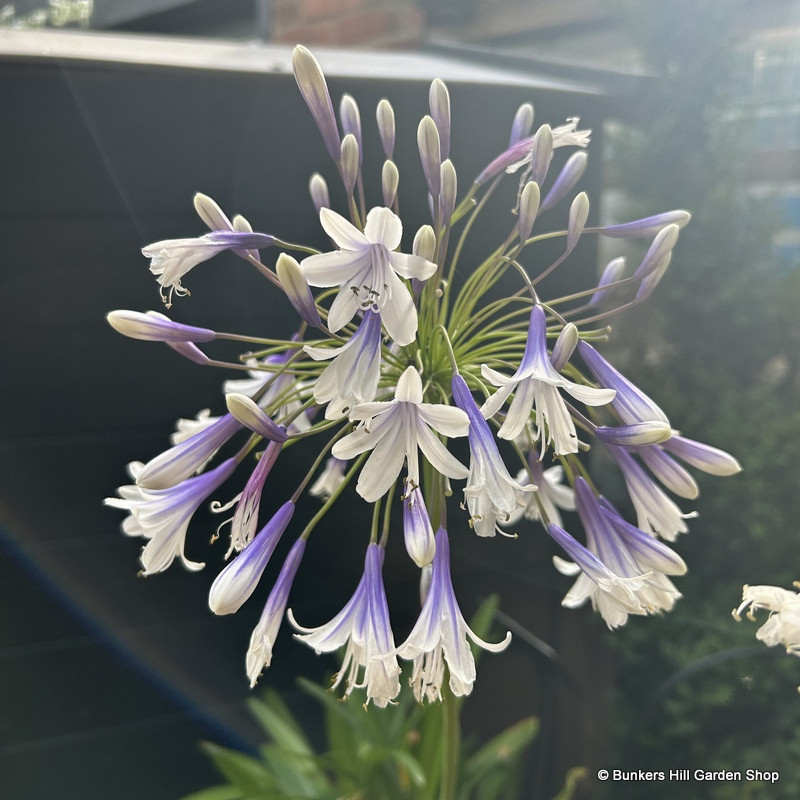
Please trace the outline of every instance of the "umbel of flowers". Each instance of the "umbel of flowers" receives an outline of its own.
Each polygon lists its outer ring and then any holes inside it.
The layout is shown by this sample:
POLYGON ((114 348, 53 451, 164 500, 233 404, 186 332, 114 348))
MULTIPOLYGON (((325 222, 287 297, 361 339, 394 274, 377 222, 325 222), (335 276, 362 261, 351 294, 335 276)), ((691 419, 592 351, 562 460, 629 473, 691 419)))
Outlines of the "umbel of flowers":
POLYGON ((131 479, 107 504, 127 511, 122 530, 145 541, 141 557, 144 576, 160 573, 178 559, 189 569, 202 568, 185 554, 192 514, 238 471, 244 487, 233 505, 227 563, 212 584, 208 603, 215 614, 235 613, 251 596, 282 537, 294 538, 247 650, 246 669, 252 685, 270 663, 278 629, 287 615, 300 640, 319 652, 345 649, 336 685, 365 688, 368 701, 384 707, 401 692, 399 659, 411 660, 412 688, 418 700, 440 700, 445 679, 456 696, 470 694, 476 675, 470 640, 486 650, 502 651, 511 639, 485 643, 470 630, 460 610, 450 571, 450 535, 471 530, 483 538, 510 531, 523 518, 538 522, 563 551, 556 569, 575 578, 563 605, 591 603, 610 627, 623 625, 628 616, 668 611, 680 595, 671 579, 687 568, 670 545, 690 519, 671 496, 691 501, 699 491, 686 466, 719 475, 735 474, 740 466, 729 454, 679 435, 658 405, 614 368, 594 345, 607 337, 607 319, 646 300, 664 275, 688 212, 678 210, 610 227, 588 227, 589 198, 577 188, 587 163, 588 134, 574 118, 559 126, 533 126, 533 108, 524 104, 513 119, 508 146, 458 195, 456 164, 450 159, 450 100, 445 84, 436 79, 430 87, 430 113, 420 121, 416 139, 429 196, 412 200, 430 208, 430 222, 411 235, 399 217, 394 111, 381 99, 375 115, 385 157, 380 187, 365 186, 362 173, 362 125, 359 107, 348 94, 340 100, 338 119, 319 64, 307 49, 297 46, 292 59, 296 81, 344 186, 347 203, 332 209, 326 181, 316 172, 309 183, 318 223, 331 241, 326 252, 282 241, 276 233, 256 233, 241 215, 230 219, 211 198, 198 193, 194 208, 211 232, 195 238, 161 241, 144 248, 166 305, 189 292, 183 283, 191 269, 227 249, 260 272, 297 312, 297 333, 287 341, 264 332, 228 333, 180 324, 157 312, 113 311, 107 321, 128 337, 161 342, 198 364, 247 371, 248 378, 224 382, 225 414, 181 421, 171 447, 146 463, 129 464, 131 479), (364 574, 344 608, 316 628, 287 611, 292 583, 317 523, 338 501, 354 492, 374 509, 371 530, 342 546, 364 551, 364 574), (629 270, 622 259, 611 260, 597 282, 545 300, 540 285, 588 234, 651 241, 642 261, 629 270), (420 571, 420 617, 404 642, 395 641, 383 581, 384 553, 401 542, 420 571), (473 251, 483 247, 483 261, 461 280, 459 267, 472 224, 500 182, 510 175, 518 186, 516 206, 495 244, 469 242, 473 251), (260 519, 261 495, 277 460, 294 457, 286 445, 312 436, 318 443, 317 456, 296 488, 269 520, 260 519), (630 522, 598 491, 581 457, 592 446, 607 450, 623 475, 637 518, 630 522), (221 362, 208 355, 206 344, 225 339, 246 347, 238 362, 221 362), (296 519, 296 503, 304 491, 320 499, 321 509, 310 519, 296 519), (536 242, 560 238, 564 249, 555 261, 542 264, 536 242), (519 288, 500 300, 489 293, 507 273, 519 288), (566 531, 559 510, 576 510, 583 533, 566 531), (469 460, 456 458, 448 445, 452 439, 464 439, 469 460), (390 510, 402 504, 402 530, 392 530, 390 510), (568 152, 560 170, 550 170, 556 149, 568 152), (542 227, 546 211, 556 229, 542 227))

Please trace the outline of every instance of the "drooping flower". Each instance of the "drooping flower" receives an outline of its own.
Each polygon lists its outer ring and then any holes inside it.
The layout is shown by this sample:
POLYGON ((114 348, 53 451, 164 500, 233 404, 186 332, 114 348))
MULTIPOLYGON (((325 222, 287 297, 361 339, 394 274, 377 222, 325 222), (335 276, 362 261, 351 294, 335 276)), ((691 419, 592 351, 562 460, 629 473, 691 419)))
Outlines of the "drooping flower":
POLYGON ((321 404, 328 403, 325 413, 326 419, 336 419, 346 416, 352 407, 361 403, 372 401, 376 395, 380 376, 381 354, 381 323, 379 314, 366 310, 357 330, 344 345, 338 348, 326 348, 307 345, 303 349, 313 360, 333 359, 314 384, 314 399, 321 404))
POLYGON ((265 234, 225 230, 212 232, 199 237, 158 241, 142 249, 142 255, 151 259, 150 270, 158 278, 158 282, 162 289, 162 299, 169 308, 173 293, 182 296, 190 293, 181 285, 181 279, 195 266, 226 250, 256 250, 271 246, 275 240, 272 236, 265 234), (164 296, 164 289, 168 289, 168 295, 164 296))
POLYGON ((268 598, 260 619, 252 634, 246 658, 246 671, 251 683, 251 688, 254 687, 263 669, 271 665, 272 652, 283 618, 292 584, 305 550, 305 539, 299 538, 295 543, 286 558, 276 582, 268 598))
MULTIPOLYGON (((135 484, 119 487, 119 498, 106 498, 104 503, 109 506, 128 510, 130 514, 123 523, 123 531, 129 536, 140 536, 149 540, 142 552, 141 559, 144 576, 165 571, 178 556, 186 568, 193 571, 201 569, 205 564, 191 561, 184 554, 185 539, 188 526, 194 513, 205 500, 229 477, 236 467, 236 460, 231 458, 222 463, 214 469, 183 481, 172 487, 163 489, 146 489, 135 484)), ((142 467, 141 463, 135 462, 128 466, 132 477, 136 480, 142 467)))
POLYGON ((460 409, 444 405, 423 402, 422 381, 415 367, 409 366, 397 381, 394 400, 360 404, 351 409, 350 419, 363 421, 355 430, 337 442, 332 449, 332 454, 338 458, 349 459, 369 450, 373 450, 362 469, 356 489, 365 500, 372 503, 385 494, 398 477, 406 460, 409 485, 420 485, 418 448, 439 472, 450 478, 466 478, 470 471, 451 454, 431 429, 450 437, 466 436, 470 422, 465 412, 460 409))
POLYGON ((624 448, 608 444, 607 448, 621 469, 630 496, 637 514, 637 524, 639 528, 669 541, 674 541, 679 533, 685 533, 689 530, 684 520, 696 516, 696 511, 684 514, 671 498, 655 483, 645 471, 624 448))
POLYGON ((324 501, 328 500, 339 488, 344 480, 345 469, 348 462, 332 456, 326 462, 325 466, 317 479, 311 486, 308 491, 309 495, 324 501))
POLYGON ((395 653, 394 641, 389 618, 388 605, 382 579, 382 566, 384 558, 384 548, 374 543, 368 546, 363 575, 353 595, 341 611, 327 623, 315 628, 304 628, 295 621, 290 608, 288 614, 290 621, 299 632, 295 637, 313 648, 316 653, 331 652, 347 645, 342 665, 333 683, 333 689, 346 679, 345 697, 349 696, 354 688, 366 688, 367 702, 372 701, 377 707, 384 707, 396 697, 400 690, 399 676, 400 670, 395 653))
POLYGON ((546 317, 541 305, 535 304, 532 309, 527 342, 522 360, 515 374, 509 377, 485 365, 481 366, 483 376, 494 385, 500 387, 485 403, 481 409, 483 416, 489 418, 495 415, 513 391, 514 396, 498 434, 503 439, 513 439, 524 429, 534 406, 542 453, 551 441, 557 454, 574 453, 578 451, 578 441, 573 421, 564 401, 557 390, 562 389, 588 406, 606 405, 614 399, 614 389, 599 389, 575 383, 561 376, 551 364, 546 344, 546 317))
MULTIPOLYGON (((625 624, 629 613, 654 613, 671 610, 680 594, 667 576, 685 574, 686 566, 682 559, 663 543, 627 522, 605 498, 598 498, 583 478, 579 477, 575 481, 576 507, 586 532, 587 548, 619 581, 608 586, 604 579, 583 570, 563 603, 569 607, 577 607, 590 598, 595 609, 599 612, 610 628, 625 624), (632 611, 631 592, 635 595, 642 610, 632 611)), ((568 575, 581 567, 558 560, 557 567, 568 575)))
POLYGON ((768 646, 783 645, 789 654, 800 656, 800 593, 769 585, 760 585, 752 586, 744 585, 743 590, 742 602, 733 612, 734 619, 740 620, 742 612, 746 610, 748 619, 755 620, 755 613, 763 609, 770 612, 766 622, 756 631, 756 637, 768 646))
POLYGON ((340 249, 332 252, 309 256, 301 262, 301 266, 309 285, 321 287, 342 286, 329 310, 328 328, 335 333, 352 320, 359 308, 379 311, 387 333, 398 345, 407 345, 414 341, 417 328, 417 312, 410 292, 400 278, 427 280, 436 270, 435 264, 418 256, 394 252, 401 242, 402 222, 390 209, 375 207, 368 213, 364 231, 359 230, 338 213, 326 208, 320 209, 320 221, 324 229, 340 249))
POLYGON ((500 455, 496 442, 486 421, 483 417, 466 383, 460 374, 455 374, 451 380, 454 403, 467 414, 469 421, 470 472, 464 492, 467 506, 471 516, 470 524, 479 536, 494 536, 499 530, 498 523, 505 524, 528 504, 527 496, 537 488, 530 483, 521 484, 511 477, 500 455))
POLYGON ((404 659, 413 660, 411 683, 415 696, 419 702, 441 700, 441 689, 446 662, 449 672, 449 686, 455 696, 470 695, 476 676, 474 658, 467 639, 486 650, 498 653, 507 647, 511 639, 510 631, 501 642, 495 644, 484 641, 470 629, 461 612, 454 593, 450 571, 449 541, 446 530, 441 527, 436 534, 436 549, 428 589, 419 618, 405 642, 396 651, 404 659))

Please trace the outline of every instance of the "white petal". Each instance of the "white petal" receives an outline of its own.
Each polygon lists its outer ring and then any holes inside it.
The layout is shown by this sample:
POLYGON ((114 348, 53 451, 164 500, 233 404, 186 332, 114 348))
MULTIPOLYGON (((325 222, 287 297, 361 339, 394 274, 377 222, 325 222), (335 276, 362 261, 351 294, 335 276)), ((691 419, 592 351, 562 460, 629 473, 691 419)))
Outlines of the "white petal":
POLYGON ((402 427, 398 425, 383 437, 363 466, 356 489, 363 499, 369 502, 375 502, 386 493, 400 474, 406 454, 405 449, 402 445, 402 427))
POLYGON ((419 404, 423 401, 422 385, 421 378, 417 369, 413 366, 409 366, 404 372, 398 380, 395 393, 395 397, 398 401, 419 404))
POLYGON ((399 345, 404 346, 412 343, 416 336, 418 324, 418 317, 411 293, 403 282, 393 273, 389 279, 391 283, 391 297, 380 305, 381 318, 388 335, 399 345))
POLYGON ((469 417, 462 409, 441 404, 419 403, 418 410, 420 418, 438 432, 449 437, 457 437, 467 435, 469 428, 469 417))
POLYGON ((389 252, 389 259, 395 272, 405 278, 416 278, 422 281, 428 280, 435 272, 438 266, 435 263, 417 255, 389 252))
POLYGON ((367 214, 364 232, 365 237, 369 242, 382 244, 390 251, 398 247, 402 237, 402 224, 400 218, 387 208, 375 207, 367 214))
POLYGON ((305 279, 311 286, 324 287, 339 286, 353 279, 366 265, 370 263, 371 255, 368 250, 355 252, 349 251, 336 251, 308 256, 300 264, 305 279))
POLYGON ((360 231, 344 217, 328 208, 320 208, 320 222, 323 228, 338 247, 352 251, 360 250, 369 245, 370 241, 365 234, 360 231))
POLYGON ((359 308, 359 297, 349 286, 345 285, 341 289, 331 305, 328 315, 327 323, 330 330, 334 332, 339 330, 352 320, 359 308))
POLYGON ((417 438, 419 448, 434 468, 448 477, 456 479, 466 479, 469 475, 469 470, 449 452, 445 446, 432 432, 426 425, 420 424, 417 430, 417 438))

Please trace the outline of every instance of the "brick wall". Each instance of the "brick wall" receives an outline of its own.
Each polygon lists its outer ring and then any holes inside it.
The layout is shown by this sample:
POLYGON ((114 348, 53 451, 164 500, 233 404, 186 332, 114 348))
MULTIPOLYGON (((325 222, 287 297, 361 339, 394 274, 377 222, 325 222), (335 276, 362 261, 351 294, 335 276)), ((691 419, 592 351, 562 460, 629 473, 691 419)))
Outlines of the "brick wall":
POLYGON ((424 25, 424 16, 411 0, 273 0, 272 37, 274 41, 305 44, 377 47, 397 47, 413 45, 420 41, 424 25))

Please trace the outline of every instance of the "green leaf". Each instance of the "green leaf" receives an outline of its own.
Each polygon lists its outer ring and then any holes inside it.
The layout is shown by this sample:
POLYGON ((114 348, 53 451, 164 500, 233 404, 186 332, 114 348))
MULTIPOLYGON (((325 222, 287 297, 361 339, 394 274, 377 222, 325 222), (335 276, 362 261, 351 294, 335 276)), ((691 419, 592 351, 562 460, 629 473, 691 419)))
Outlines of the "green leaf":
POLYGON ((256 795, 274 787, 276 785, 262 763, 248 756, 212 743, 205 743, 201 745, 203 750, 210 756, 218 770, 245 796, 256 795))
POLYGON ((289 751, 299 755, 312 756, 314 752, 307 739, 295 721, 289 710, 274 691, 267 691, 264 701, 251 697, 247 702, 249 710, 267 734, 272 737, 274 742, 289 751))

